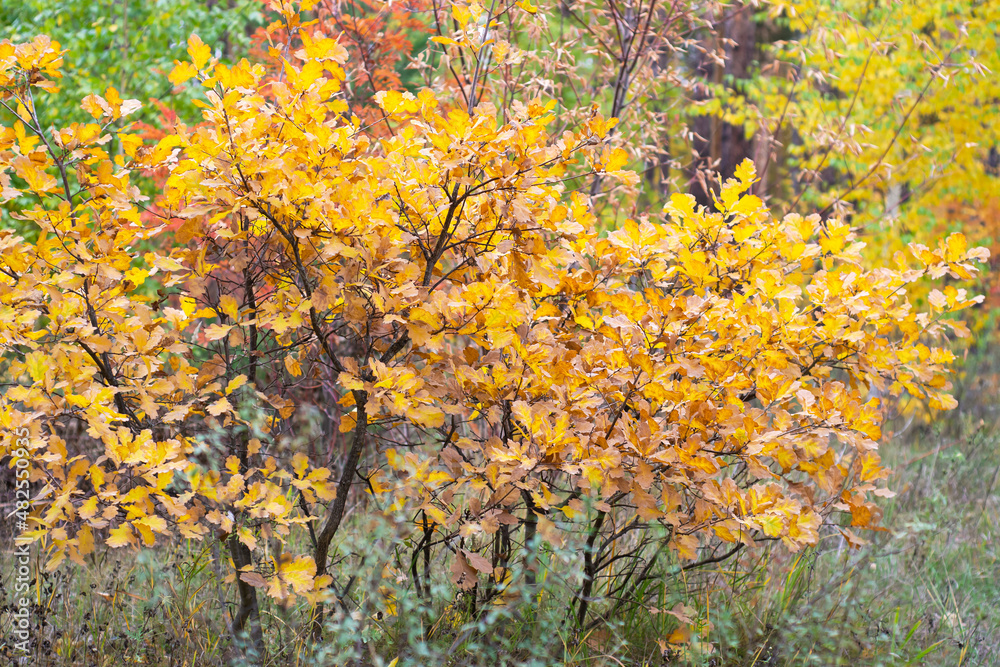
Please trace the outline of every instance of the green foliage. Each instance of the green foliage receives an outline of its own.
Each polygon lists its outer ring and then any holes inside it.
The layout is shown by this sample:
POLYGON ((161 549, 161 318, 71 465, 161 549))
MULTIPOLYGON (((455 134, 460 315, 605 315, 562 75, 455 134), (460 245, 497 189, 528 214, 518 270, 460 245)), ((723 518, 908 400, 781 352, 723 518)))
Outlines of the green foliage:
MULTIPOLYGON (((34 35, 45 33, 70 52, 60 94, 48 109, 48 123, 88 122, 92 117, 79 107, 79 100, 90 94, 103 95, 108 87, 115 87, 123 98, 170 100, 170 108, 184 119, 198 121, 198 113, 189 94, 175 88, 166 78, 175 61, 186 59, 187 37, 194 32, 213 48, 214 55, 224 61, 234 61, 247 54, 252 29, 262 21, 261 3, 251 0, 26 0, 0 3, 0 38, 18 42, 30 40, 34 35)), ((131 119, 155 123, 160 112, 155 105, 148 104, 131 119)))

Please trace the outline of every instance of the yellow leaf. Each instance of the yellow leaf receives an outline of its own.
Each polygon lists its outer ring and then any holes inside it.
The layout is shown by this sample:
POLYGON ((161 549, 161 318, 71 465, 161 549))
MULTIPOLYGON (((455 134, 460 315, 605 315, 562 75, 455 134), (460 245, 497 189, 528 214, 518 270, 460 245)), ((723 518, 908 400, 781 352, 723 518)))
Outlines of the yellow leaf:
POLYGON ((81 107, 95 119, 99 119, 106 115, 111 116, 112 110, 108 102, 98 95, 90 94, 82 100, 81 107))
POLYGON ((232 410, 233 407, 230 403, 227 398, 223 397, 208 407, 208 412, 214 416, 218 416, 224 412, 232 410))
POLYGON ((91 496, 82 504, 78 510, 79 517, 85 520, 89 520, 96 515, 97 511, 98 498, 95 496, 91 496))
POLYGON ((956 232, 949 235, 946 240, 946 251, 945 260, 951 262, 958 262, 965 258, 966 253, 968 246, 967 238, 961 233, 956 232))
POLYGON ((621 170, 628 162, 628 154, 623 148, 615 148, 605 161, 604 170, 610 172, 621 170))
POLYGON ((94 541, 93 532, 90 526, 85 526, 77 533, 78 547, 79 554, 84 556, 94 552, 94 541))
POLYGON ((246 384, 247 380, 247 376, 242 374, 232 379, 227 385, 225 392, 227 394, 231 393, 245 384, 246 384))
POLYGON ((228 317, 234 321, 238 321, 238 304, 235 298, 228 294, 221 297, 219 303, 220 308, 228 317))
POLYGON ((784 527, 784 523, 780 516, 779 516, 773 514, 754 517, 757 522, 766 536, 773 537, 779 535, 784 527))
POLYGON ((751 185, 756 179, 756 171, 754 163, 749 159, 744 159, 734 171, 734 176, 745 185, 751 185))
POLYGON ((452 15, 456 22, 463 28, 466 26, 471 19, 472 15, 470 9, 466 6, 455 2, 452 6, 452 15))
POLYGON ((166 532, 167 526, 165 519, 157 515, 150 515, 137 520, 133 524, 137 526, 140 525, 146 526, 156 532, 166 532))
POLYGON ((677 552, 680 557, 689 560, 694 559, 697 554, 697 549, 699 545, 698 539, 693 535, 677 535, 670 544, 677 552))
POLYGON ((134 527, 138 532, 142 540, 142 544, 147 547, 155 546, 155 534, 148 526, 135 522, 134 527))
POLYGON ((304 477, 309 464, 309 459, 307 455, 301 452, 297 452, 292 458, 292 468, 298 478, 304 477))
POLYGON ((29 374, 33 381, 38 382, 42 380, 45 376, 48 365, 46 356, 40 352, 30 352, 26 357, 25 364, 29 374))
POLYGON ((203 70, 211 55, 211 48, 200 39, 196 34, 192 34, 189 38, 187 52, 192 59, 194 68, 197 70, 203 70))
POLYGON ((198 75, 198 71, 190 62, 177 62, 174 67, 168 75, 168 80, 176 86, 180 85, 198 75))
POLYGON ((691 218, 695 215, 696 201, 695 197, 689 194, 679 193, 673 193, 668 202, 664 207, 665 212, 681 219, 691 218))
MULTIPOLYGON (((316 565, 312 558, 303 556, 293 560, 289 554, 283 554, 281 561, 277 566, 276 573, 281 580, 289 586, 297 593, 302 594, 312 589, 316 570, 316 565)), ((272 592, 274 587, 272 584, 272 592)))
POLYGON ((150 252, 144 255, 144 259, 149 263, 161 270, 171 272, 184 270, 185 266, 172 257, 154 254, 150 252))
POLYGON ((110 530, 109 536, 106 541, 106 545, 113 548, 119 548, 125 546, 134 544, 135 540, 134 534, 131 529, 129 523, 122 523, 124 524, 110 530))
POLYGON ((354 413, 350 413, 341 416, 338 429, 340 433, 346 433, 351 431, 355 428, 356 422, 356 418, 354 413))
POLYGON ((668 644, 679 645, 685 644, 689 642, 691 637, 691 626, 682 624, 681 626, 674 630, 666 640, 668 644))
POLYGON ((197 309, 197 302, 194 298, 187 296, 182 296, 180 300, 182 309, 184 313, 187 317, 191 317, 197 309))
POLYGON ((296 377, 302 376, 302 371, 300 363, 291 355, 289 355, 284 358, 284 363, 285 367, 290 374, 296 377))
POLYGON ((246 545, 251 551, 256 550, 257 540, 250 528, 243 527, 238 530, 239 541, 246 545))

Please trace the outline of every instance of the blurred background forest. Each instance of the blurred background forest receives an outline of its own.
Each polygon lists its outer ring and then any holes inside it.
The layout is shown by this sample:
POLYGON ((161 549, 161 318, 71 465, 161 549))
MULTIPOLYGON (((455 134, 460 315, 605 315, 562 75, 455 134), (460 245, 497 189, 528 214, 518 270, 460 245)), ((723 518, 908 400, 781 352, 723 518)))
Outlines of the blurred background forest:
MULTIPOLYGON (((800 212, 847 220, 879 258, 957 231, 998 253, 1000 236, 1000 0, 784 0, 726 3, 704 0, 523 0, 499 21, 490 56, 494 74, 486 81, 454 45, 462 14, 434 0, 314 0, 303 3, 303 30, 335 36, 348 51, 346 101, 375 135, 394 131, 373 99, 379 91, 434 89, 458 107, 476 101, 507 109, 513 100, 554 100, 552 136, 580 125, 597 112, 620 119, 611 136, 626 149, 638 183, 591 176, 575 186, 592 197, 600 225, 607 230, 682 191, 708 207, 744 158, 754 160, 759 178, 753 190, 776 213, 800 212)), ((880 450, 896 497, 883 500, 882 531, 865 534, 866 544, 852 550, 838 535, 793 555, 772 546, 688 571, 679 563, 647 593, 660 614, 638 608, 582 636, 546 614, 568 601, 536 594, 534 618, 519 617, 500 647, 468 641, 512 620, 501 615, 466 619, 444 600, 432 628, 379 624, 391 615, 403 619, 406 602, 385 592, 383 580, 356 583, 357 610, 330 647, 330 665, 365 654, 368 644, 423 641, 409 664, 474 664, 478 652, 500 651, 511 664, 554 664, 553 644, 561 665, 835 665, 1000 665, 1000 435, 998 425, 1000 278, 986 270, 973 282, 954 283, 987 298, 963 316, 970 335, 956 343, 955 410, 938 412, 917 399, 891 403, 880 450), (525 647, 546 646, 541 658, 525 647)), ((111 88, 144 104, 129 120, 146 140, 156 140, 166 128, 201 123, 197 91, 167 78, 195 32, 222 63, 248 58, 281 75, 280 59, 297 37, 273 28, 275 10, 263 0, 0 0, 0 38, 20 42, 45 33, 68 51, 61 93, 45 111, 50 122, 86 121, 79 99, 111 88)), ((190 544, 95 559, 86 569, 41 574, 40 628, 51 650, 78 656, 65 664, 225 664, 230 659, 216 603, 210 550, 190 544)), ((299 637, 282 633, 283 611, 274 606, 264 609, 273 631, 273 664, 296 664, 299 637)), ((344 537, 338 549, 361 558, 378 542, 359 528, 344 537)), ((23 230, 14 200, 4 205, 0 226, 23 230)), ((489 3, 466 5, 473 24, 489 3)), ((918 307, 929 299, 929 289, 912 297, 918 307)), ((140 187, 155 188, 154 173, 140 187)))

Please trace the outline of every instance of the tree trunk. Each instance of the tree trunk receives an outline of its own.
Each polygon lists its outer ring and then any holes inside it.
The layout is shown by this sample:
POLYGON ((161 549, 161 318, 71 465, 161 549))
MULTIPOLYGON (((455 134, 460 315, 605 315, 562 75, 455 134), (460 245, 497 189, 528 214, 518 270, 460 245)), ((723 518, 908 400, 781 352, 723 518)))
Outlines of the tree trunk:
MULTIPOLYGON (((747 135, 742 125, 732 125, 714 116, 702 115, 691 121, 693 159, 688 171, 689 189, 700 205, 711 207, 720 182, 732 177, 738 164, 753 155, 753 137, 747 135)), ((707 84, 728 85, 738 90, 740 82, 749 78, 756 54, 756 28, 751 5, 735 5, 725 10, 727 15, 718 23, 718 30, 703 41, 704 51, 694 65, 695 74, 705 81, 694 93, 695 99, 706 100, 711 97, 711 90, 707 84), (720 65, 708 55, 713 52, 724 59, 724 65, 720 65)))
MULTIPOLYGON (((356 422, 352 444, 343 468, 337 489, 337 494, 329 513, 327 521, 318 537, 314 557, 317 578, 326 575, 329 547, 340 526, 345 512, 346 504, 361 455, 365 445, 367 433, 367 415, 365 406, 368 396, 365 391, 355 390, 354 395, 357 408, 356 422)), ((324 603, 319 603, 314 614, 312 632, 314 640, 319 640, 322 636, 322 627, 325 610, 324 603)))
POLYGON ((251 664, 261 664, 263 660, 264 646, 256 589, 249 584, 240 579, 240 569, 252 563, 250 549, 240 541, 234 525, 234 530, 228 537, 229 548, 236 572, 236 582, 240 600, 237 610, 233 616, 231 630, 236 646, 242 647, 245 652, 249 649, 251 664), (248 636, 250 641, 249 647, 244 645, 244 641, 248 636))

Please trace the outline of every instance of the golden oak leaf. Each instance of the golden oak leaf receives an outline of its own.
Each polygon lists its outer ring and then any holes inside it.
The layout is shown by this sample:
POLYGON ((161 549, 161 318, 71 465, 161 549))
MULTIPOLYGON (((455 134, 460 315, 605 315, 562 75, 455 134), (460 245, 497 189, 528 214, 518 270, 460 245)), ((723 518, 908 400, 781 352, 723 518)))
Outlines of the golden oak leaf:
POLYGON ((229 381, 226 387, 225 392, 226 394, 230 394, 237 389, 243 386, 247 381, 247 377, 242 374, 229 381))
POLYGON ((117 548, 135 544, 135 537, 130 527, 130 523, 124 523, 110 530, 108 538, 105 543, 108 547, 117 548))
POLYGON ((284 364, 287 371, 293 376, 298 377, 302 375, 302 369, 298 360, 293 355, 288 355, 284 357, 284 364))
POLYGON ((304 594, 312 589, 316 572, 316 565, 312 558, 302 556, 294 559, 287 553, 282 555, 280 560, 275 569, 275 576, 271 581, 268 594, 278 600, 283 600, 291 594, 304 594))
POLYGON ((78 513, 81 518, 85 520, 89 520, 97 514, 97 508, 98 500, 97 496, 91 496, 82 504, 78 510, 78 513))
POLYGON ((80 555, 84 556, 88 555, 94 551, 94 541, 93 532, 90 526, 85 526, 77 532, 78 547, 78 551, 80 555))
POLYGON ((176 86, 180 85, 198 75, 198 69, 189 62, 177 62, 168 75, 168 80, 176 86))
POLYGON ((734 172, 734 176, 745 185, 751 185, 756 179, 757 174, 753 161, 746 159, 738 165, 734 172))
POLYGON ((192 64, 196 70, 203 70, 211 55, 211 48, 200 39, 196 34, 192 34, 188 40, 187 52, 192 59, 192 64))
POLYGON ((230 403, 227 398, 223 397, 211 404, 207 409, 209 413, 214 416, 218 416, 225 412, 230 411, 234 408, 230 403))
POLYGON ((111 117, 112 113, 112 108, 104 98, 94 94, 90 94, 82 100, 81 107, 95 119, 99 119, 106 115, 111 117))
POLYGON ((782 531, 784 527, 784 523, 780 516, 770 514, 755 517, 756 522, 767 536, 772 537, 778 536, 782 531))

